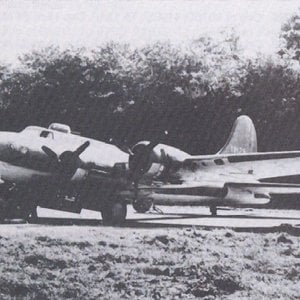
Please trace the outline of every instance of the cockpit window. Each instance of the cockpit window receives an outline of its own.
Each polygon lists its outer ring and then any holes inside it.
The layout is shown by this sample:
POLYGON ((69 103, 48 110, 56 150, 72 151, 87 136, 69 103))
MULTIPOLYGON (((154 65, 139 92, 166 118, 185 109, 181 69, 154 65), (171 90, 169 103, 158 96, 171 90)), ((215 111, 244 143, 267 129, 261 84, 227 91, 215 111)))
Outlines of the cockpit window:
POLYGON ((40 137, 45 138, 53 138, 51 139, 55 138, 53 136, 53 132, 47 131, 45 130, 40 133, 40 137))

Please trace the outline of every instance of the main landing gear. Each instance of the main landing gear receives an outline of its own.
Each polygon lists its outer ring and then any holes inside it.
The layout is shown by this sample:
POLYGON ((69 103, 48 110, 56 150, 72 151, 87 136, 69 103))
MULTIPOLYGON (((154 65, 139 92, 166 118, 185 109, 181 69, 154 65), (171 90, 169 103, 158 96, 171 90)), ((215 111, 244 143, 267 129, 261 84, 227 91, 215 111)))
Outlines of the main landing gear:
POLYGON ((150 210, 150 209, 153 204, 153 200, 150 198, 145 198, 141 199, 134 199, 132 203, 132 205, 136 212, 140 213, 144 213, 150 210))
POLYGON ((212 205, 211 204, 210 209, 211 216, 217 216, 217 209, 216 205, 212 205))
POLYGON ((103 225, 110 226, 120 226, 125 222, 127 211, 127 206, 125 202, 123 201, 109 201, 104 204, 101 211, 103 225))

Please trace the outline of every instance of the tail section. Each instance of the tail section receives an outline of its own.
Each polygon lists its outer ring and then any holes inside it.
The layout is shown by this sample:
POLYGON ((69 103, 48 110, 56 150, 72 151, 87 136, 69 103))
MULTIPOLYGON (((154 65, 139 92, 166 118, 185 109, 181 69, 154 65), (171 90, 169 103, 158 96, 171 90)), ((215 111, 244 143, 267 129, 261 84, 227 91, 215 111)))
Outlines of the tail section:
POLYGON ((248 116, 242 115, 236 119, 229 137, 225 145, 217 154, 231 154, 248 153, 257 152, 257 140, 256 131, 254 125, 252 121, 248 116))

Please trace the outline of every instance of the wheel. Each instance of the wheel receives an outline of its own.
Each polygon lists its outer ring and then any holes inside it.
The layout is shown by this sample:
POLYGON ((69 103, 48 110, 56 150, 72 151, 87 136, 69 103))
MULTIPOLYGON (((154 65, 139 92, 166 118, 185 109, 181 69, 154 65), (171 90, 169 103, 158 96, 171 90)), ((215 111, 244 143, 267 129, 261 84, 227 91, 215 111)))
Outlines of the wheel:
POLYGON ((110 226, 120 226, 125 222, 127 211, 127 204, 122 201, 112 201, 105 204, 101 211, 103 225, 110 226))
POLYGON ((211 216, 217 216, 217 207, 215 205, 211 205, 213 206, 210 206, 210 210, 211 216))
POLYGON ((135 199, 132 204, 132 205, 136 212, 140 213, 144 213, 150 210, 151 207, 153 203, 153 200, 150 198, 146 198, 142 199, 138 199, 140 200, 135 199))

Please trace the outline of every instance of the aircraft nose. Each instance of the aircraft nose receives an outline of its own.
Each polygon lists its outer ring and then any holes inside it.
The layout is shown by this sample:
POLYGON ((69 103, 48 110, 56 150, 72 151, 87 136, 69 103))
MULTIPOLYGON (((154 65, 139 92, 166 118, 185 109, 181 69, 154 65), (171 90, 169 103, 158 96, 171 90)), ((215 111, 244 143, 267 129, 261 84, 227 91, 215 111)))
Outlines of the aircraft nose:
POLYGON ((0 146, 8 145, 11 139, 9 137, 10 135, 8 133, 4 132, 0 132, 0 146))
POLYGON ((0 155, 2 155, 6 154, 12 150, 16 150, 17 146, 14 141, 15 141, 13 133, 5 132, 0 132, 0 155))

